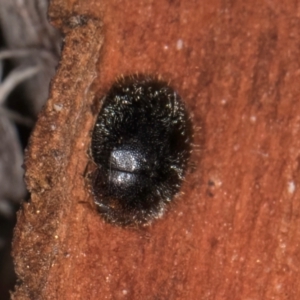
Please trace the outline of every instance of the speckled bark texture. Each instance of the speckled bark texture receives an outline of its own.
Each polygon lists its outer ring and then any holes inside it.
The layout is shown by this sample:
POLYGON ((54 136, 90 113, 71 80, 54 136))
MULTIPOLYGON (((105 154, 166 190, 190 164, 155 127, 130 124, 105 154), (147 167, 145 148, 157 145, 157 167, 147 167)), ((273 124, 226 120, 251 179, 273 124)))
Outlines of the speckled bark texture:
POLYGON ((66 35, 60 66, 52 83, 48 102, 41 114, 31 139, 26 158, 26 182, 32 198, 19 212, 13 247, 16 268, 20 281, 11 299, 232 299, 299 299, 300 295, 300 214, 299 164, 300 160, 300 59, 300 2, 291 0, 285 1, 183 1, 52 0, 49 13, 52 20, 66 35), (164 217, 148 227, 127 229, 106 224, 96 212, 89 188, 86 167, 89 162, 88 152, 93 125, 103 96, 118 76, 133 73, 149 73, 170 81, 184 100, 193 117, 195 128, 195 144, 190 171, 187 176, 180 196, 164 217))

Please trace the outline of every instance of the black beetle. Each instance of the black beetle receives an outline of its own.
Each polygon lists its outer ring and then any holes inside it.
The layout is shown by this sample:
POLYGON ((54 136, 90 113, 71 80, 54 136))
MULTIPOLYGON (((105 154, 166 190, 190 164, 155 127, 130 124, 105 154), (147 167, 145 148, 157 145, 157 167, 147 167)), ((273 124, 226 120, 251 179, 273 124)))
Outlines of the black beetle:
POLYGON ((192 134, 192 124, 184 105, 177 93, 165 82, 149 76, 134 75, 121 78, 115 82, 105 97, 93 131, 91 148, 93 159, 97 167, 93 180, 93 190, 95 201, 99 211, 107 221, 121 225, 140 224, 149 224, 152 220, 162 216, 168 204, 179 191, 186 171, 191 150, 192 134))

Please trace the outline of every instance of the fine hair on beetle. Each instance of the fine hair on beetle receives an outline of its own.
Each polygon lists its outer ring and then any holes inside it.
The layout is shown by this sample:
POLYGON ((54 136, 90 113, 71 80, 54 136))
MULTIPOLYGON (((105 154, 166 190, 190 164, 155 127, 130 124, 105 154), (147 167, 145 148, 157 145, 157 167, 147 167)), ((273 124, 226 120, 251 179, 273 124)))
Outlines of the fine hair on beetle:
POLYGON ((190 155, 193 136, 192 123, 184 104, 177 92, 164 81, 147 75, 132 75, 119 78, 112 86, 103 99, 103 103, 92 133, 91 151, 96 170, 93 174, 93 187, 94 201, 100 213, 106 221, 119 225, 145 225, 150 223, 155 219, 162 217, 168 205, 179 191, 186 172, 190 155))

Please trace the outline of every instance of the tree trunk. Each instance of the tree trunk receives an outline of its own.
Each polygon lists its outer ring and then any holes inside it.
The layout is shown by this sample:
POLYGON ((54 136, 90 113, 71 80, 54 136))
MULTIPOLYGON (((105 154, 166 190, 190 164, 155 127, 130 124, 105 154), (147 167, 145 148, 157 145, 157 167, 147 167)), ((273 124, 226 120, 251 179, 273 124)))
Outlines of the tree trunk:
POLYGON ((300 237, 299 197, 300 127, 299 83, 300 71, 300 4, 296 1, 170 1, 121 1, 113 0, 91 1, 52 0, 49 10, 50 19, 65 33, 65 42, 59 67, 51 86, 50 96, 32 135, 26 158, 26 182, 32 198, 19 212, 13 247, 16 269, 20 282, 13 295, 14 299, 299 299, 300 237), (123 228, 105 223, 94 207, 89 176, 91 131, 103 97, 118 76, 134 73, 157 75, 172 84, 184 100, 192 116, 195 129, 195 144, 191 160, 193 166, 188 173, 180 195, 163 218, 144 228, 123 228))

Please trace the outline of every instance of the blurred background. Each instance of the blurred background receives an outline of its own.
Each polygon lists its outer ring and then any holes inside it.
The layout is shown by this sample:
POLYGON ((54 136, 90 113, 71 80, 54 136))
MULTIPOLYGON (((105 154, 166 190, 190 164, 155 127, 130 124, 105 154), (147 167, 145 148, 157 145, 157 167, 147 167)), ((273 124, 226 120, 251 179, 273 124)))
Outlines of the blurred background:
POLYGON ((49 23, 47 18, 48 0, 0 0, 0 299, 4 300, 9 299, 9 291, 13 290, 16 281, 11 254, 11 246, 13 231, 16 221, 16 214, 22 202, 30 199, 23 180, 24 172, 22 167, 24 154, 30 135, 41 109, 47 100, 50 81, 54 74, 59 58, 62 40, 60 34, 49 23))

